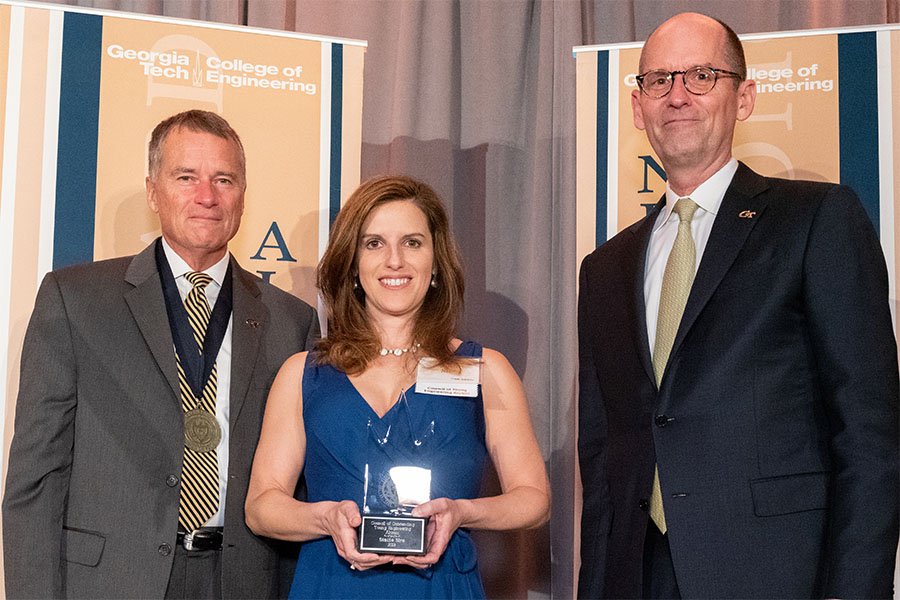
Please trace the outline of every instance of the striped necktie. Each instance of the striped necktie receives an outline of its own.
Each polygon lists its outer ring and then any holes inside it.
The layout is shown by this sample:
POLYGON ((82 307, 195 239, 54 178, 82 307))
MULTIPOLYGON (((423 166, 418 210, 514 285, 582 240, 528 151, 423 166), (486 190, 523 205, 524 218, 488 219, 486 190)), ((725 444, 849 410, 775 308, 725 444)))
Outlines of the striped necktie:
MULTIPOLYGON (((668 361, 695 275, 696 250, 691 231, 691 222, 698 205, 689 198, 681 198, 676 204, 673 210, 680 218, 675 240, 667 260, 662 282, 655 342, 652 362, 658 386, 660 384, 668 361)), ((655 471, 650 504, 650 516, 661 532, 667 531, 658 471, 658 467, 655 471)))
MULTIPOLYGON (((186 532, 190 532, 202 526, 219 510, 219 479, 216 447, 221 436, 219 425, 215 422, 216 402, 217 368, 215 364, 202 390, 201 398, 197 398, 189 385, 176 351, 182 406, 185 416, 185 442, 179 514, 179 528, 186 532)), ((203 343, 210 319, 211 312, 204 288, 213 280, 210 276, 201 272, 188 272, 185 277, 193 285, 184 302, 198 352, 202 353, 203 343)))

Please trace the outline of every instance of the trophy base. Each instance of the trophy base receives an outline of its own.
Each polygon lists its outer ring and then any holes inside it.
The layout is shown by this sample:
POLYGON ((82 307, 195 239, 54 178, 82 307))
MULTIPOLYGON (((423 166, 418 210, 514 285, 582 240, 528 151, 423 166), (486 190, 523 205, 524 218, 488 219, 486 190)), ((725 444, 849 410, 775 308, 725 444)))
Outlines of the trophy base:
POLYGON ((360 552, 370 552, 380 554, 425 555, 425 531, 427 518, 421 517, 386 515, 364 515, 358 530, 358 548, 360 552))

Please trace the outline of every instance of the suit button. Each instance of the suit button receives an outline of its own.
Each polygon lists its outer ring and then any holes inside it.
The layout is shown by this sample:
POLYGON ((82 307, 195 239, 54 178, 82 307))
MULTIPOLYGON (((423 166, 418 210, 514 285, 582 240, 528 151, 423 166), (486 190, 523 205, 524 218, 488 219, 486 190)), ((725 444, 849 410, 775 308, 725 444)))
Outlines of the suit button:
POLYGON ((655 418, 655 424, 659 427, 665 427, 670 421, 675 419, 671 419, 665 415, 657 415, 655 418))
POLYGON ((173 474, 171 474, 166 477, 166 485, 170 487, 175 487, 178 483, 178 477, 173 474))
POLYGON ((158 552, 163 556, 168 556, 171 552, 171 546, 167 543, 162 543, 158 548, 158 552))
POLYGON ((640 509, 644 511, 645 511, 649 510, 650 504, 648 500, 644 499, 640 499, 638 504, 640 509))

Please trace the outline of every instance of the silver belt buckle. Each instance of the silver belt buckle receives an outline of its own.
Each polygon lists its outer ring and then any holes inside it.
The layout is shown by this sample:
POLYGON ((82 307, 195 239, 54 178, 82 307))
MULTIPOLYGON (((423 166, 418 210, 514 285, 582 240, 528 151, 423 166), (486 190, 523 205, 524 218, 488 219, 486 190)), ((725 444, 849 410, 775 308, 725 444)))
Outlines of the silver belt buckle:
POLYGON ((193 537, 197 530, 184 534, 182 545, 186 551, 193 551, 193 537))

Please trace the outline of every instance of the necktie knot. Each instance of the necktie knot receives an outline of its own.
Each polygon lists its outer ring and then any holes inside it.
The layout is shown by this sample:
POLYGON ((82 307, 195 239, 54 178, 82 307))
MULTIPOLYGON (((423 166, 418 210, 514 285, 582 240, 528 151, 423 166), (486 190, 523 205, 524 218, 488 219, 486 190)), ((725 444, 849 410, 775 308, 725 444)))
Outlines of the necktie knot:
POLYGON ((673 210, 678 215, 681 222, 684 223, 690 223, 698 207, 696 203, 688 197, 686 197, 678 200, 673 210))
POLYGON ((202 352, 206 332, 211 316, 211 311, 205 289, 212 279, 208 274, 201 272, 187 272, 184 277, 194 286, 188 292, 184 300, 185 307, 193 334, 198 347, 198 351, 202 352))
POLYGON ((195 287, 205 288, 212 280, 211 276, 203 272, 188 272, 184 277, 195 287))

